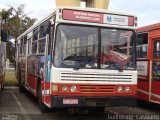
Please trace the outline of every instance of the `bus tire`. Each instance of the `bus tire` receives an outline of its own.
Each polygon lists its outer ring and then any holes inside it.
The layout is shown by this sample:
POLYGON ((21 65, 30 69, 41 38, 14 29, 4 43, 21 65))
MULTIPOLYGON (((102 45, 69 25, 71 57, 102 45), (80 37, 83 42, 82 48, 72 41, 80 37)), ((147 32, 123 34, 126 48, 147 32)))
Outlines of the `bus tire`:
POLYGON ((20 92, 24 93, 25 91, 25 90, 24 86, 20 85, 19 88, 20 92))
POLYGON ((20 81, 19 86, 19 90, 22 94, 23 93, 25 92, 25 88, 21 83, 20 81))
POLYGON ((19 91, 22 93, 26 92, 25 91, 25 87, 22 85, 21 80, 20 73, 19 76, 19 91))
POLYGON ((40 108, 42 113, 46 113, 49 112, 49 108, 43 103, 42 98, 42 91, 41 93, 42 90, 41 85, 40 83, 38 91, 39 103, 40 108))

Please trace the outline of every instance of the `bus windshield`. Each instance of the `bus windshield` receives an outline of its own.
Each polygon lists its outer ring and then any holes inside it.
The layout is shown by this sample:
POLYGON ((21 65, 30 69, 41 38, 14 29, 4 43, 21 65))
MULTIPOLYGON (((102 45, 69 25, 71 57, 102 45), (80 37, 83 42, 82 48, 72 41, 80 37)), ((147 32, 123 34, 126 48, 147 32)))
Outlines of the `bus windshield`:
POLYGON ((135 48, 133 44, 134 43, 134 39, 133 38, 134 32, 130 30, 115 29, 109 28, 91 27, 81 26, 63 25, 59 25, 57 29, 56 38, 56 42, 54 60, 54 65, 55 67, 64 68, 69 68, 78 69, 82 68, 99 69, 112 69, 116 70, 121 69, 134 69, 135 67, 135 53, 133 48, 135 48))

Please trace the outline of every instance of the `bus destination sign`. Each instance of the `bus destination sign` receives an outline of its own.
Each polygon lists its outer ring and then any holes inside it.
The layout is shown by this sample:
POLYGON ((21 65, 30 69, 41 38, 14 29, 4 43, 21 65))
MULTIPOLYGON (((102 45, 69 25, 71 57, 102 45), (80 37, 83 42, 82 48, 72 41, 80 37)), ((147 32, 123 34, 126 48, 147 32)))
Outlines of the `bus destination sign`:
POLYGON ((71 10, 63 10, 63 19, 68 20, 78 21, 85 22, 101 23, 103 22, 103 14, 99 13, 89 12, 85 11, 71 10))
POLYGON ((93 12, 87 11, 74 10, 64 9, 63 12, 63 19, 66 20, 78 21, 83 22, 99 23, 106 24, 118 25, 127 26, 134 26, 134 17, 128 16, 117 15, 107 14, 93 12))

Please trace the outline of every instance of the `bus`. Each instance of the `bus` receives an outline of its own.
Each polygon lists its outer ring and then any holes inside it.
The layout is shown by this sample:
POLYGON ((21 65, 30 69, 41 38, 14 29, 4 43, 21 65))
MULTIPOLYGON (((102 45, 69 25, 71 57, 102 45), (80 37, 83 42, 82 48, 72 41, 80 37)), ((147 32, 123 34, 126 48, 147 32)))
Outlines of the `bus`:
POLYGON ((6 34, 7 36, 6 32, 1 28, 3 28, 2 24, 2 20, 0 16, 0 91, 2 91, 4 86, 5 75, 6 69, 6 43, 7 37, 6 34))
POLYGON ((53 12, 43 19, 35 24, 16 39, 16 68, 17 78, 20 84, 20 90, 24 91, 24 88, 32 93, 33 95, 38 97, 41 110, 44 111, 49 108, 66 107, 94 107, 98 109, 104 110, 105 106, 136 106, 137 75, 136 64, 136 36, 137 16, 115 12, 111 12, 104 10, 90 8, 58 7, 53 12))
POLYGON ((137 45, 137 61, 138 79, 138 90, 137 95, 140 100, 143 100, 152 102, 160 104, 160 87, 159 89, 160 83, 160 23, 155 23, 157 24, 154 24, 138 28, 137 30, 138 34, 137 45))

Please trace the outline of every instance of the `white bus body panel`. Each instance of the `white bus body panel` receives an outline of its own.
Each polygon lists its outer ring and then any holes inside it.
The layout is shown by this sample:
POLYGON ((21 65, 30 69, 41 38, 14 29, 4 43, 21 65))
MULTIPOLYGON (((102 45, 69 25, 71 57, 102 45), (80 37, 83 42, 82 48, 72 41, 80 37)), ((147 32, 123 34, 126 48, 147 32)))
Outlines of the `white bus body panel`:
POLYGON ((121 84, 129 85, 133 84, 136 85, 137 83, 137 71, 127 70, 122 71, 124 72, 120 72, 117 70, 93 69, 84 69, 82 68, 78 70, 73 70, 73 68, 56 68, 52 66, 51 71, 51 75, 50 79, 52 83, 67 83, 84 84, 101 84, 114 85, 112 84, 123 85, 121 84))

